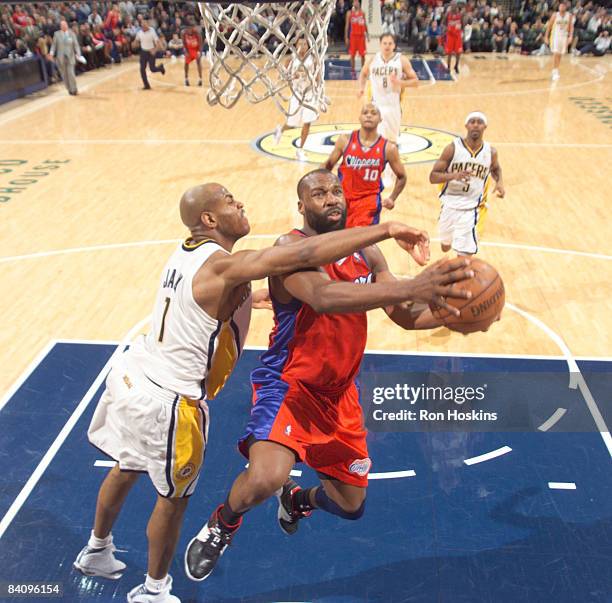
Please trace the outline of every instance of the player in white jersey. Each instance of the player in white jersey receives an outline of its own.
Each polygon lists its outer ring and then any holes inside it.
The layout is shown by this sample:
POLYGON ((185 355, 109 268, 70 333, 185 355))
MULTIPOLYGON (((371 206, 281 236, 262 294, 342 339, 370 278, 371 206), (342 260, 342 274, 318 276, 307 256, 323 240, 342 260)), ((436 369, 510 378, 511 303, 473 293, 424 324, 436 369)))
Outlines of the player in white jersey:
MULTIPOLYGON (((172 580, 168 573, 180 532, 183 514, 196 485, 203 460, 209 421, 207 401, 215 397, 231 373, 243 347, 250 321, 251 297, 250 281, 335 262, 361 249, 390 237, 396 238, 405 250, 428 244, 427 235, 397 222, 304 238, 297 242, 256 251, 231 252, 235 243, 251 231, 243 206, 225 187, 218 184, 206 184, 187 190, 180 202, 181 218, 191 235, 172 255, 161 275, 150 332, 114 361, 88 432, 90 442, 117 462, 105 479, 99 491, 94 526, 89 540, 74 562, 74 567, 87 575, 118 579, 126 566, 115 557, 111 529, 132 486, 142 472, 147 472, 158 494, 147 528, 149 543, 148 572, 144 583, 130 591, 127 599, 133 603, 175 603, 180 600, 170 593, 172 580)), ((329 195, 322 194, 323 203, 327 204, 329 195)))
MULTIPOLYGON (((363 96, 366 91, 366 86, 369 81, 369 91, 367 100, 373 102, 380 111, 382 120, 378 128, 378 134, 399 146, 399 140, 402 114, 401 109, 401 98, 404 87, 418 87, 418 78, 412 67, 408 58, 396 51, 396 45, 394 36, 390 34, 383 34, 380 39, 380 51, 373 57, 369 57, 360 73, 359 86, 359 96, 363 96)), ((393 186, 395 179, 393 173, 388 166, 383 174, 383 182, 386 189, 393 186)))
POLYGON ((559 68, 562 55, 567 53, 569 44, 573 37, 574 17, 567 9, 565 2, 559 3, 559 11, 555 13, 550 19, 547 24, 546 34, 545 38, 549 41, 550 48, 553 55, 553 61, 552 80, 555 81, 560 78, 559 68))
POLYGON ((439 218, 439 232, 443 251, 446 252, 453 248, 458 255, 472 255, 478 251, 478 236, 487 208, 487 202, 491 177, 495 182, 494 191, 498 197, 504 197, 505 193, 501 170, 496 149, 482 139, 487 125, 487 118, 482 112, 472 112, 466 117, 465 124, 468 135, 464 138, 458 137, 444 149, 440 157, 434 165, 430 174, 430 183, 441 185, 440 197, 442 206, 439 218))
POLYGON ((318 113, 303 105, 303 101, 312 102, 312 94, 308 92, 309 79, 306 72, 314 70, 313 56, 307 56, 308 46, 306 40, 301 39, 295 44, 298 56, 289 62, 289 71, 291 75, 293 88, 301 97, 292 94, 289 103, 289 115, 285 124, 276 126, 274 141, 277 146, 280 142, 283 132, 291 128, 301 127, 300 145, 296 150, 296 156, 301 161, 306 161, 306 155, 303 149, 309 134, 311 124, 319 118, 318 113))

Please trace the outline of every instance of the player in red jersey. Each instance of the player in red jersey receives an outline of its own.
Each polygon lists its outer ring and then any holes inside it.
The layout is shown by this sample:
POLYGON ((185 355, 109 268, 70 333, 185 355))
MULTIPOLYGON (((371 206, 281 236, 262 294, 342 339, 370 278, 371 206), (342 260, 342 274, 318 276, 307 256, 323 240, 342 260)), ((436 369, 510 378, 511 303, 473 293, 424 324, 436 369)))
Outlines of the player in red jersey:
POLYGON ((183 41, 185 52, 185 62, 184 66, 185 74, 185 85, 189 87, 189 66, 191 62, 196 61, 199 79, 198 86, 202 86, 202 77, 201 56, 203 44, 201 34, 193 23, 192 25, 183 32, 183 41))
POLYGON ((454 0, 451 4, 449 12, 447 16, 446 31, 446 38, 445 51, 447 55, 447 66, 450 73, 451 67, 451 58, 454 53, 455 57, 455 72, 459 74, 459 64, 460 56, 463 50, 463 41, 462 16, 458 4, 454 0))
MULTIPOLYGON (((250 374, 254 392, 250 421, 238 447, 249 460, 248 468, 235 481, 225 502, 214 511, 208 522, 188 545, 185 557, 185 570, 191 579, 202 580, 208 577, 239 527, 246 512, 276 493, 279 501, 278 519, 282 530, 289 535, 295 533, 300 519, 319 509, 349 520, 359 519, 364 511, 368 473, 371 466, 355 380, 364 354, 367 334, 367 310, 383 307, 393 321, 405 329, 433 328, 440 325, 426 304, 440 295, 468 297, 460 288, 454 289, 449 284, 470 277, 469 261, 455 260, 448 264, 437 263, 410 280, 398 280, 392 275, 380 250, 373 245, 338 261, 312 271, 298 271, 268 280, 275 321, 268 350, 261 356, 261 365, 250 374), (302 461, 318 472, 322 484, 303 491, 289 476, 295 461, 302 461)), ((303 227, 280 238, 275 245, 285 245, 307 236, 344 229, 346 209, 342 188, 336 176, 323 168, 304 175, 298 185, 298 209, 304 218, 303 227)), ((413 257, 422 265, 428 256, 427 234, 415 230, 413 257)))
POLYGON ((358 53, 361 57, 361 66, 363 67, 365 61, 366 47, 366 38, 369 42, 369 35, 365 15, 361 9, 359 0, 354 0, 352 6, 352 10, 347 12, 345 24, 345 43, 349 52, 352 72, 355 73, 355 57, 358 53))
POLYGON ((382 207, 393 209, 396 200, 406 185, 406 172, 400 158, 397 145, 378 135, 377 129, 382 119, 379 109, 371 102, 362 107, 360 115, 361 128, 348 135, 340 135, 329 157, 323 166, 331 171, 341 157, 343 161, 338 169, 343 188, 347 206, 347 227, 364 226, 378 223, 382 207), (381 202, 381 193, 383 189, 383 171, 387 162, 396 176, 393 192, 381 202))

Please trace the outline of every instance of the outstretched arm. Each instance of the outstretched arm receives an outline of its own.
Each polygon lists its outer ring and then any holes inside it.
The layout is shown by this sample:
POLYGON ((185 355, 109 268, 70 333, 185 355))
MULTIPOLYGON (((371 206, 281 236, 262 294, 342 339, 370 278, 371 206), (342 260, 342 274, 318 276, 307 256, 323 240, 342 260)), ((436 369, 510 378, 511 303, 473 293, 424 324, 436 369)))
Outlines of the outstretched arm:
POLYGON ((386 239, 393 238, 418 261, 425 264, 429 257, 429 238, 427 233, 409 227, 399 222, 388 222, 379 225, 359 228, 352 228, 304 238, 298 241, 292 241, 287 244, 281 239, 282 244, 256 251, 243 251, 220 257, 211 264, 211 269, 216 277, 220 277, 224 282, 225 287, 233 287, 239 284, 272 276, 285 274, 296 270, 321 266, 338 260, 349 255, 358 250, 386 239))
MULTIPOLYGON (((458 310, 446 304, 445 297, 469 298, 470 294, 458 288, 452 288, 450 284, 471 277, 473 273, 469 268, 469 262, 463 258, 458 258, 449 262, 438 262, 412 279, 390 279, 386 281, 364 284, 331 280, 326 273, 319 271, 295 272, 282 278, 284 288, 295 298, 309 305, 318 313, 352 313, 401 304, 409 300, 424 304, 435 303, 458 315, 458 310)), ((425 323, 418 328, 428 328, 425 323)))

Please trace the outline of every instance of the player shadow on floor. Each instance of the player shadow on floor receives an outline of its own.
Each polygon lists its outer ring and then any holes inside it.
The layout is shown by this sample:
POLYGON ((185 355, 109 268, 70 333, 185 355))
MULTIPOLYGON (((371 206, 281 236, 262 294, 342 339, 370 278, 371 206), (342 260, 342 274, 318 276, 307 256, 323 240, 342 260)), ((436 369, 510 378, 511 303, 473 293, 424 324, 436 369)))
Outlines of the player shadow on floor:
MULTIPOLYGON (((565 522, 559 517, 531 517, 518 511, 518 507, 529 508, 534 495, 543 491, 538 488, 529 488, 518 492, 491 510, 490 517, 502 524, 507 524, 530 531, 530 536, 495 549, 471 554, 460 550, 446 549, 437 557, 428 557, 380 565, 353 575, 272 590, 247 596, 220 598, 206 596, 206 585, 195 595, 187 596, 186 589, 179 593, 185 603, 269 603, 275 601, 309 601, 336 603, 361 601, 387 603, 436 601, 458 603, 473 603, 485 601, 554 601, 558 603, 606 603, 612 592, 612 576, 609 571, 612 549, 610 544, 602 546, 604 542, 612 543, 612 520, 606 519, 587 524, 565 522)), ((339 562, 330 554, 301 542, 305 564, 329 555, 330 562, 339 562)), ((284 569, 280 566, 270 570, 270 580, 284 569)), ((359 548, 353 553, 359 556, 359 548)))

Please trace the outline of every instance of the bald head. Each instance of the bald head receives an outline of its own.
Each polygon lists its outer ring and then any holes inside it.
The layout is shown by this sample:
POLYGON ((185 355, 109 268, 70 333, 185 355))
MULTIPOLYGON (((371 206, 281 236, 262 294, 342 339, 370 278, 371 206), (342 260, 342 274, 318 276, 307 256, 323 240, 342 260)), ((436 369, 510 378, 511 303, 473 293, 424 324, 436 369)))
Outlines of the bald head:
POLYGON ((244 209, 244 205, 233 196, 223 185, 216 183, 206 183, 188 189, 183 195, 180 201, 180 213, 182 222, 190 230, 192 239, 197 241, 203 238, 213 239, 229 250, 237 240, 247 235, 251 229, 244 209))
POLYGON ((196 228, 201 225, 201 216, 203 212, 209 211, 213 211, 221 199, 227 194, 227 190, 222 185, 215 183, 207 183, 201 185, 195 186, 185 191, 180 201, 180 211, 181 219, 185 226, 193 231, 196 228))

